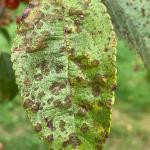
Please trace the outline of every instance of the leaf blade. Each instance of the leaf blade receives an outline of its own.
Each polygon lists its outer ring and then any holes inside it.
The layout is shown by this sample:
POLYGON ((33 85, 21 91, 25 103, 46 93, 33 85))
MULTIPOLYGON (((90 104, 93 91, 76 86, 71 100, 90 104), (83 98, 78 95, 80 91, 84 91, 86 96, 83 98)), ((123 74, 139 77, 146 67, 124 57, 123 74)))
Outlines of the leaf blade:
POLYGON ((93 2, 87 2, 75 0, 72 1, 66 0, 61 2, 62 1, 47 3, 50 1, 43 1, 32 10, 27 18, 23 21, 18 30, 14 43, 12 57, 13 64, 17 77, 18 75, 17 81, 20 86, 21 94, 24 98, 24 106, 26 110, 34 128, 39 134, 43 140, 45 140, 50 144, 51 148, 58 149, 62 148, 67 149, 74 149, 78 148, 82 149, 87 148, 91 149, 96 148, 101 148, 109 131, 110 126, 111 106, 113 102, 114 94, 112 87, 116 83, 115 50, 116 42, 110 19, 106 12, 105 7, 97 0, 93 2))

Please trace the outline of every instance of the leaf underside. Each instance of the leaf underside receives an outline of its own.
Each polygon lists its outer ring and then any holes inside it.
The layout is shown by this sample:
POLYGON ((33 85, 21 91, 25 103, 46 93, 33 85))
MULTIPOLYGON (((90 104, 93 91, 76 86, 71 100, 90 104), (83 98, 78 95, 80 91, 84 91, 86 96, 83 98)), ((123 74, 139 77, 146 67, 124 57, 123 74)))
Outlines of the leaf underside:
POLYGON ((97 149, 101 149, 104 142, 109 133, 111 113, 111 108, 114 101, 114 91, 116 87, 116 68, 115 64, 116 44, 115 36, 110 19, 103 4, 98 0, 91 1, 85 0, 50 0, 41 0, 40 2, 34 1, 29 4, 36 4, 25 19, 20 24, 17 30, 17 32, 12 50, 12 55, 13 67, 15 71, 18 85, 22 96, 23 96, 23 104, 34 129, 40 136, 42 140, 46 141, 51 149, 59 150, 60 149, 82 149, 80 150, 88 149, 92 150, 97 149))
POLYGON ((148 0, 103 0, 103 1, 106 5, 108 9, 109 14, 111 15, 114 26, 117 33, 121 38, 125 39, 131 48, 137 50, 137 51, 140 55, 141 56, 148 71, 150 74, 150 8, 150 1, 148 0))

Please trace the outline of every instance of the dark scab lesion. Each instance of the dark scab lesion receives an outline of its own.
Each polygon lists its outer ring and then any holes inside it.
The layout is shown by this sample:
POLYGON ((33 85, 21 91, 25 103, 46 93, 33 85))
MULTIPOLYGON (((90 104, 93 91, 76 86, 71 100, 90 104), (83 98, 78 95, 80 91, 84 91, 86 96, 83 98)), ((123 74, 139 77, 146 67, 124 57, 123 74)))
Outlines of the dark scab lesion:
POLYGON ((96 96, 100 96, 101 92, 101 88, 99 83, 93 83, 92 86, 92 93, 96 98, 96 96))
POLYGON ((69 109, 70 107, 71 109, 72 105, 71 95, 69 95, 65 97, 64 103, 64 107, 69 109))
POLYGON ((31 80, 30 79, 26 77, 24 81, 24 83, 26 87, 30 87, 32 84, 31 80))
POLYGON ((37 29, 41 29, 43 25, 43 23, 44 22, 40 21, 36 24, 36 27, 37 29))
POLYGON ((106 76, 104 75, 96 74, 91 85, 92 89, 92 92, 95 97, 98 96, 100 96, 102 90, 107 88, 108 84, 107 86, 108 81, 106 76))
POLYGON ((66 34, 70 34, 73 33, 72 28, 66 27, 65 27, 64 31, 66 34))
POLYGON ((82 31, 82 26, 81 28, 82 23, 80 19, 76 18, 78 19, 74 19, 74 24, 76 27, 76 32, 79 33, 82 31))
POLYGON ((61 131, 63 132, 67 129, 65 129, 65 123, 66 125, 65 121, 61 120, 60 119, 59 126, 61 131))
POLYGON ((67 51, 67 47, 63 46, 61 48, 60 46, 59 52, 62 53, 67 51))
POLYGON ((100 62, 97 60, 95 59, 91 61, 91 65, 92 67, 96 67, 100 65, 100 62))
POLYGON ((25 101, 24 99, 23 107, 26 108, 30 108, 34 103, 35 102, 30 99, 26 99, 25 101))
POLYGON ((80 129, 82 131, 80 132, 87 133, 89 129, 89 126, 85 123, 83 123, 80 129))
POLYGON ((80 83, 84 81, 83 77, 81 76, 77 76, 76 79, 77 82, 80 83))
POLYGON ((85 100, 81 100, 79 104, 78 103, 79 107, 80 107, 88 112, 88 111, 92 111, 93 109, 93 108, 90 102, 89 102, 85 100))
POLYGON ((45 139, 48 143, 52 143, 54 140, 54 139, 53 135, 48 135, 45 139))
POLYGON ((40 91, 38 94, 38 97, 41 99, 44 95, 45 97, 45 95, 44 91, 40 91))
POLYGON ((34 127, 34 131, 39 132, 42 130, 42 125, 40 123, 36 123, 34 127))
POLYGON ((56 65, 56 73, 58 74, 62 73, 64 66, 65 65, 58 64, 60 65, 56 65))
POLYGON ((85 117, 87 114, 87 110, 81 107, 80 107, 77 112, 76 114, 81 117, 85 117))
POLYGON ((37 74, 35 75, 34 76, 35 80, 37 81, 41 81, 43 78, 42 74, 37 74))
POLYGON ((65 83, 56 82, 52 83, 52 84, 49 88, 49 90, 53 93, 51 94, 57 95, 61 92, 60 91, 66 87, 66 84, 65 83))
POLYGON ((48 99, 47 102, 49 104, 51 104, 54 100, 54 98, 52 97, 48 99))
POLYGON ((35 66, 40 69, 42 73, 42 74, 47 75, 48 75, 49 71, 50 72, 49 68, 48 63, 46 60, 42 61, 35 66))
POLYGON ((71 133, 68 138, 69 139, 63 142, 63 147, 68 147, 66 146, 72 145, 72 146, 74 149, 81 145, 81 141, 77 136, 75 133, 71 133))
POLYGON ((117 84, 114 84, 111 89, 113 90, 111 91, 116 91, 117 89, 117 84))
POLYGON ((43 31, 41 34, 46 37, 49 37, 50 36, 50 32, 46 31, 43 31))
POLYGON ((35 102, 30 99, 26 99, 23 104, 24 108, 28 109, 35 113, 39 111, 40 109, 40 107, 41 103, 39 102, 35 102))
POLYGON ((54 100, 53 103, 54 107, 59 108, 64 108, 68 109, 72 107, 72 103, 71 96, 69 95, 65 97, 64 101, 58 100, 54 100))
POLYGON ((83 12, 83 11, 72 7, 72 8, 69 9, 69 15, 72 16, 83 17, 87 14, 83 12))
POLYGON ((57 100, 53 101, 53 103, 54 107, 59 108, 63 108, 64 105, 63 104, 60 100, 57 100))
POLYGON ((28 53, 32 53, 40 51, 48 47, 47 42, 47 37, 46 36, 38 35, 37 37, 31 40, 25 48, 25 51, 28 53))
POLYGON ((74 61, 76 64, 76 66, 77 64, 80 68, 85 69, 93 67, 90 60, 88 55, 84 54, 82 56, 74 57, 74 61))
POLYGON ((38 102, 34 104, 31 106, 31 111, 35 113, 39 111, 40 109, 40 103, 38 102))
POLYGON ((109 110, 112 109, 112 102, 111 104, 112 100, 110 99, 109 99, 105 101, 100 101, 98 102, 98 106, 101 107, 105 108, 109 110))
POLYGON ((71 60, 75 59, 75 50, 76 49, 73 48, 69 49, 68 53, 69 51, 69 57, 71 60))
POLYGON ((105 143, 107 135, 109 134, 107 133, 108 134, 103 133, 102 136, 103 137, 96 137, 95 140, 95 146, 96 150, 102 150, 103 146, 104 142, 105 143))
POLYGON ((44 119, 46 123, 46 125, 49 129, 54 130, 53 121, 53 119, 46 118, 44 119))

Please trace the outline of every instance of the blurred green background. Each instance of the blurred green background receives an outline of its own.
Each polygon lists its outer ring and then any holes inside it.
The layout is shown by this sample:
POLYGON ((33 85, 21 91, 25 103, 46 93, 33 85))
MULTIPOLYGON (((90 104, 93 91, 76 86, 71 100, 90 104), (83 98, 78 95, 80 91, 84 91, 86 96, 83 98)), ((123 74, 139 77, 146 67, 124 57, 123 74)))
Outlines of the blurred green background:
MULTIPOLYGON (((140 58, 135 52, 131 51, 125 46, 123 41, 119 41, 117 49, 118 51, 117 56, 118 78, 118 88, 116 94, 116 101, 113 107, 111 132, 109 137, 103 150, 150 150, 150 81, 147 76, 146 71, 140 58)), ((32 130, 31 125, 28 120, 25 112, 22 107, 22 102, 21 98, 18 94, 13 100, 3 102, 0 106, 0 150, 1 150, 2 145, 4 150, 46 150, 47 148, 39 139, 32 130)), ((9 45, 4 35, 0 33, 0 50, 5 52, 10 53, 11 43, 9 45)), ((16 23, 11 23, 9 26, 5 27, 8 31, 12 40, 15 33, 16 27, 16 23)), ((22 6, 17 10, 17 14, 21 14, 21 12, 24 6, 22 6)))

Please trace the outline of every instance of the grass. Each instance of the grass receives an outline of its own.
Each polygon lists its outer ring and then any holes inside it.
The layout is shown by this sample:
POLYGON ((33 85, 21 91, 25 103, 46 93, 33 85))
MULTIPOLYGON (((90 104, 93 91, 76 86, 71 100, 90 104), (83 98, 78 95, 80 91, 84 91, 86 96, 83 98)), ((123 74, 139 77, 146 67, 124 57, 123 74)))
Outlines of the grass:
MULTIPOLYGON (((150 86, 150 82, 146 77, 146 71, 139 57, 133 52, 129 50, 125 47, 123 42, 119 42, 118 49, 117 59, 118 73, 118 89, 116 93, 116 102, 113 107, 112 122, 111 132, 109 137, 105 145, 104 150, 149 150, 150 146, 150 130, 149 126, 150 122, 149 118, 150 112, 150 96, 149 92, 150 86)), ((39 139, 34 133, 28 120, 25 112, 22 107, 22 102, 21 98, 18 94, 12 101, 6 102, 0 105, 0 148, 3 144, 4 150, 45 150, 48 148, 39 139)), ((5 39, 0 35, 0 46, 3 51, 9 51, 10 47, 5 39)), ((9 28, 10 35, 13 37, 16 25, 12 24, 9 28)))

